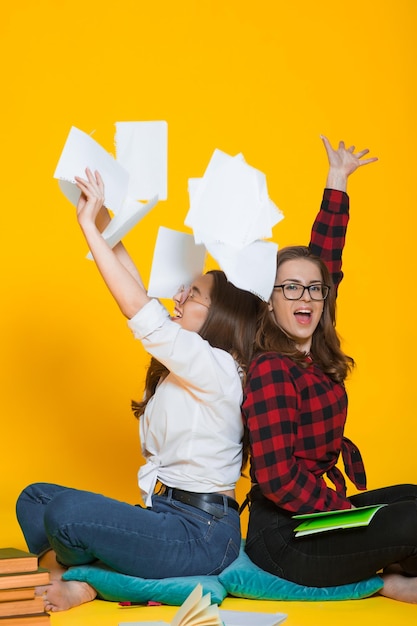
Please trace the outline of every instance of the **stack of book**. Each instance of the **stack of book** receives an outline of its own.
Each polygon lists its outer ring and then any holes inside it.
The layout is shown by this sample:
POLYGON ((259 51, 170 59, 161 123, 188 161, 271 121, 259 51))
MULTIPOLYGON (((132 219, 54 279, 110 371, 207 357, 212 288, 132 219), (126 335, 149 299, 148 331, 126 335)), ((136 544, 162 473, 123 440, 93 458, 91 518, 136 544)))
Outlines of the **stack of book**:
POLYGON ((39 566, 37 556, 28 552, 14 548, 0 548, 0 626, 42 626, 49 625, 50 615, 44 611, 44 602, 42 596, 35 595, 35 587, 49 584, 49 571, 39 566))

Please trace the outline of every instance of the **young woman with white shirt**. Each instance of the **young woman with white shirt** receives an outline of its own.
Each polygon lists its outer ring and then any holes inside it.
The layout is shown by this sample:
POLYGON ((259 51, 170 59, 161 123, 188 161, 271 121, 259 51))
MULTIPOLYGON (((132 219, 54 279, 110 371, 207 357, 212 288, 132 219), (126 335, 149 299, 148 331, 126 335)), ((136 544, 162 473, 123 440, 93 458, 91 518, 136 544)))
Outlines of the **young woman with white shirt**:
POLYGON ((259 308, 264 305, 255 295, 232 286, 221 271, 210 272, 197 278, 188 289, 182 289, 174 296, 175 308, 172 318, 158 300, 150 298, 132 261, 122 244, 110 249, 101 234, 110 217, 104 207, 104 185, 99 173, 86 170, 86 179, 75 178, 81 194, 77 210, 78 221, 103 280, 125 316, 134 335, 152 357, 143 402, 132 404, 140 423, 141 445, 145 463, 139 472, 139 483, 146 508, 125 503, 97 494, 46 483, 32 484, 23 491, 17 502, 17 515, 29 549, 40 556, 40 564, 51 570, 51 585, 36 591, 44 594, 46 611, 64 610, 95 598, 97 592, 85 582, 61 580, 62 573, 70 567, 100 561, 118 572, 134 576, 150 578, 218 574, 237 557, 240 545, 240 529, 238 509, 234 489, 241 472, 243 427, 240 408, 242 397, 242 375, 250 361, 259 308))

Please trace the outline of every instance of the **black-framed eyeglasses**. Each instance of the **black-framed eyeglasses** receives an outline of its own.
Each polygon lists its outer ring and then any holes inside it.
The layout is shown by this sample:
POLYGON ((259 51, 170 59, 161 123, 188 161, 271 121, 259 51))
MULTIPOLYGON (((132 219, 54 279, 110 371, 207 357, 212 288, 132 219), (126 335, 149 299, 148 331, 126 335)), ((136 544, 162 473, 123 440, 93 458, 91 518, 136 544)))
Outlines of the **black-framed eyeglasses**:
POLYGON ((330 288, 329 286, 321 283, 318 283, 306 286, 296 283, 287 283, 279 285, 274 285, 274 289, 281 288, 285 299, 290 300, 300 300, 303 296, 305 291, 308 290, 311 300, 321 301, 325 300, 329 294, 330 288))

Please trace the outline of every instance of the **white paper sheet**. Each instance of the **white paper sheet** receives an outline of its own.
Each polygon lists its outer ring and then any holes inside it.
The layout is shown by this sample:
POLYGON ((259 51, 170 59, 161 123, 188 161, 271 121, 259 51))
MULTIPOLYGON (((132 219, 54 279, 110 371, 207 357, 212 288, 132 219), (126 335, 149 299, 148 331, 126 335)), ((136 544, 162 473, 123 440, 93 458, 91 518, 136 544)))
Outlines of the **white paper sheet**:
POLYGON ((168 131, 167 122, 163 121, 139 122, 117 122, 115 140, 117 162, 121 164, 130 174, 128 189, 129 197, 139 200, 146 200, 158 194, 160 200, 167 200, 167 151, 168 131))
MULTIPOLYGON (((103 238, 107 241, 108 245, 113 248, 158 202, 158 196, 156 196, 144 204, 127 198, 121 210, 111 221, 102 233, 103 238)), ((93 258, 90 251, 87 256, 90 260, 93 258)))
POLYGON ((105 206, 110 209, 116 214, 122 207, 127 195, 129 179, 129 173, 121 164, 116 161, 112 155, 105 150, 89 135, 73 126, 70 131, 54 173, 54 178, 66 181, 66 185, 60 182, 60 188, 69 200, 76 206, 80 193, 75 184, 74 175, 86 179, 85 171, 87 167, 93 171, 98 170, 103 179, 105 187, 105 206))
POLYGON ((190 207, 184 223, 193 229, 195 241, 204 245, 225 273, 229 281, 239 288, 252 292, 264 300, 268 300, 272 291, 276 272, 276 259, 277 245, 267 241, 272 235, 272 227, 285 217, 269 197, 265 175, 246 163, 242 154, 232 157, 216 148, 202 178, 190 178, 188 182, 190 207))
POLYGON ((237 249, 225 244, 214 242, 206 243, 207 250, 216 260, 230 282, 237 287, 255 294, 263 300, 268 301, 273 289, 276 273, 276 258, 278 247, 276 243, 258 240, 243 248, 237 249))
POLYGON ((190 285, 195 278, 203 273, 206 251, 204 246, 195 244, 193 236, 160 226, 155 246, 148 290, 149 297, 166 298, 172 298, 182 285, 190 285))
MULTIPOLYGON (((64 195, 76 206, 81 193, 75 184, 74 176, 86 177, 85 170, 88 166, 93 171, 98 170, 103 179, 105 191, 105 205, 115 215, 103 235, 112 248, 140 221, 159 200, 158 192, 165 200, 167 196, 167 122, 117 122, 117 148, 119 152, 117 161, 90 136, 75 127, 71 128, 54 174, 64 195), (145 204, 136 200, 148 200, 145 204)), ((86 256, 91 259, 91 253, 86 256)))
POLYGON ((272 227, 282 219, 283 215, 268 196, 265 174, 247 164, 241 154, 233 157, 216 148, 202 179, 189 179, 190 207, 184 223, 191 227, 196 235, 196 242, 210 241, 219 241, 238 248, 243 247, 256 240, 272 237, 272 227))

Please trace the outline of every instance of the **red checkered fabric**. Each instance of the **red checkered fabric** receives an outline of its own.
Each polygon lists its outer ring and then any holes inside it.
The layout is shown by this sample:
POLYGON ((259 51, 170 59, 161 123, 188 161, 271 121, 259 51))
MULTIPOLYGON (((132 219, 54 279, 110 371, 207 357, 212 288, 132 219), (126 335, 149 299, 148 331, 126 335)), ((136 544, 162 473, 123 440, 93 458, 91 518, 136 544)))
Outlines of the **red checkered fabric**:
MULTIPOLYGON (((344 477, 336 465, 341 452, 343 457, 346 473, 359 490, 367 488, 364 466, 359 452, 352 442, 343 436, 347 413, 347 398, 344 386, 333 381, 313 363, 308 368, 304 368, 287 357, 272 353, 265 353, 254 360, 248 373, 242 412, 250 432, 251 452, 251 475, 253 482, 258 483, 263 494, 279 506, 291 512, 304 513, 336 509, 350 508, 351 504, 346 498, 346 486, 344 477), (329 487, 324 477, 325 473, 332 482, 335 489, 329 487)), ((313 226, 310 245, 310 249, 327 263, 335 284, 339 284, 342 278, 342 254, 348 221, 349 199, 345 193, 335 190, 325 189, 320 212, 313 226)))

